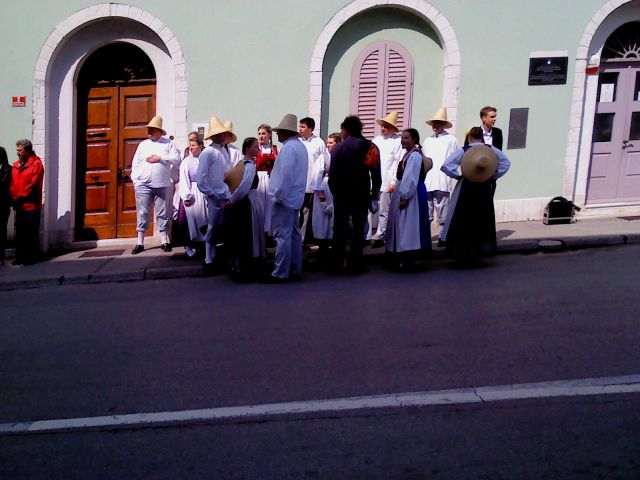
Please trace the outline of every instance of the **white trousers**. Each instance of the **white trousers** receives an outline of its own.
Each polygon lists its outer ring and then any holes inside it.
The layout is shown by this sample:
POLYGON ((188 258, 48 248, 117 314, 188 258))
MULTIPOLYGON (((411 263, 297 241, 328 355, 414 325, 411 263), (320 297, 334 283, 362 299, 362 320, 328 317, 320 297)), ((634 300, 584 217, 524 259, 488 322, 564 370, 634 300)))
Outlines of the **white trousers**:
POLYGON ((291 209, 281 204, 275 204, 273 208, 272 219, 271 223, 273 235, 276 246, 274 270, 273 269, 272 276, 280 278, 288 278, 290 274, 300 274, 302 270, 302 240, 299 221, 299 210, 295 209, 291 209))
POLYGON ((169 229, 169 221, 172 217, 173 207, 173 185, 162 187, 149 187, 144 185, 134 186, 135 193, 137 220, 137 232, 144 232, 148 229, 152 204, 154 208, 155 214, 156 224, 160 232, 168 233, 169 229))

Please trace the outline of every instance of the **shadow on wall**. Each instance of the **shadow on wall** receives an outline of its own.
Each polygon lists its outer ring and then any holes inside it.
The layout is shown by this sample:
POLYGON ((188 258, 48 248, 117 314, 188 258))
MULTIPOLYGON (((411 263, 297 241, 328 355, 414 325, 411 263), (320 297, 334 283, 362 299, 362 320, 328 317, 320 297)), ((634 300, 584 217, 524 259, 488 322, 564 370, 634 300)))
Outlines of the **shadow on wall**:
MULTIPOLYGON (((323 74, 320 131, 316 132, 324 137, 329 133, 329 125, 330 93, 331 81, 337 66, 346 52, 357 42, 371 35, 379 34, 385 30, 398 29, 411 30, 426 36, 441 47, 441 43, 433 29, 427 22, 413 13, 405 11, 399 8, 376 7, 357 15, 341 26, 332 38, 326 51, 323 63, 323 74)), ((349 112, 349 105, 344 106, 346 114, 354 112, 349 112)), ((335 130, 337 126, 333 126, 331 131, 335 130)), ((351 84, 347 87, 351 90, 351 84)))

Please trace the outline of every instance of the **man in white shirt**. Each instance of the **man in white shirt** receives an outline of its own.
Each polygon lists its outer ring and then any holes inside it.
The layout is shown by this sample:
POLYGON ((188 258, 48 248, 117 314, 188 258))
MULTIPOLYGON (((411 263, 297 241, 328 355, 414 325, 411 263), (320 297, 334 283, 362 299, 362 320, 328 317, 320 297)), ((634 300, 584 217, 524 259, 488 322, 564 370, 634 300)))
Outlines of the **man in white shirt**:
POLYGON ((313 204, 313 198, 315 193, 312 184, 313 174, 316 169, 316 162, 323 162, 327 169, 330 162, 330 156, 325 143, 322 139, 313 133, 315 126, 315 120, 309 117, 306 117, 300 120, 298 129, 299 137, 307 150, 308 160, 307 177, 305 191, 305 197, 302 212, 302 224, 301 231, 303 236, 303 240, 308 240, 313 234, 307 232, 307 225, 310 217, 313 204))
POLYGON ((448 133, 445 129, 452 128, 452 124, 448 121, 446 108, 441 107, 432 119, 425 122, 432 127, 433 135, 424 141, 423 154, 433 160, 433 168, 428 171, 425 180, 425 185, 428 193, 429 217, 431 223, 434 218, 434 211, 437 216, 438 222, 441 227, 445 224, 450 194, 454 185, 454 180, 440 170, 447 158, 458 149, 458 143, 456 137, 448 133))
POLYGON ((308 170, 308 161, 307 150, 298 136, 296 115, 287 114, 273 130, 277 132, 279 142, 283 144, 271 173, 268 191, 269 198, 273 202, 272 225, 273 236, 276 246, 274 270, 265 281, 269 283, 283 283, 300 276, 302 269, 302 240, 299 219, 299 211, 304 202, 308 170))
POLYGON ((149 224, 151 208, 153 203, 158 230, 161 238, 161 248, 165 253, 172 250, 169 238, 169 221, 172 217, 173 182, 171 172, 179 167, 181 156, 180 152, 172 140, 165 138, 166 132, 162 127, 163 119, 159 116, 154 116, 147 126, 149 138, 139 143, 132 161, 131 176, 134 186, 136 205, 138 238, 132 254, 138 254, 144 251, 144 243, 145 233, 149 224))
POLYGON ((210 117, 208 132, 204 139, 211 139, 211 144, 203 150, 199 157, 199 164, 196 179, 198 188, 207 199, 207 210, 208 222, 207 233, 205 237, 205 258, 204 269, 205 273, 214 273, 214 260, 216 252, 216 244, 219 240, 220 226, 221 226, 225 203, 231 196, 228 186, 224 180, 224 175, 229 169, 224 147, 224 143, 227 137, 228 130, 217 117, 210 117))
POLYGON ((402 158, 403 151, 400 140, 399 129, 397 126, 398 112, 392 111, 384 118, 376 120, 380 128, 380 134, 374 138, 373 143, 378 147, 380 154, 380 164, 382 179, 381 193, 380 195, 378 217, 378 226, 376 232, 372 238, 373 242, 373 246, 382 246, 385 238, 389 208, 391 201, 391 195, 395 188, 396 180, 396 174, 399 162, 402 158))
POLYGON ((228 129, 224 143, 224 147, 227 152, 229 156, 229 169, 233 168, 237 163, 243 159, 243 156, 240 150, 233 143, 237 141, 237 136, 233 132, 233 123, 230 119, 224 122, 224 127, 228 129))

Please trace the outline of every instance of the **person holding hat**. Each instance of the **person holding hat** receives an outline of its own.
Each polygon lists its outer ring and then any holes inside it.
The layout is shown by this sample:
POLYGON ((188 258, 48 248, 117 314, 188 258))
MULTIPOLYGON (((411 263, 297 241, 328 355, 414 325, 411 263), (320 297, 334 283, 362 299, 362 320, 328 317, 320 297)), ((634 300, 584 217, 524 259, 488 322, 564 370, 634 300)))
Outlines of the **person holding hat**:
POLYGON ((511 163, 504 153, 495 147, 484 144, 482 128, 474 127, 469 132, 469 145, 454 152, 445 162, 441 170, 450 177, 460 180, 452 193, 449 213, 440 236, 440 245, 445 245, 449 254, 463 261, 476 261, 482 257, 495 255, 497 246, 492 182, 504 175, 509 170, 511 163))
POLYGON ((307 182, 308 166, 308 157, 307 150, 303 143, 298 137, 298 124, 296 116, 292 114, 286 114, 278 126, 273 129, 277 133, 278 139, 283 145, 271 173, 268 191, 269 198, 273 203, 271 226, 276 247, 274 269, 271 274, 266 280, 267 283, 286 283, 292 276, 297 277, 301 274, 302 266, 302 240, 299 219, 299 213, 304 201, 307 182))
POLYGON ((392 262, 392 267, 404 271, 412 271, 414 267, 413 262, 431 251, 431 242, 430 225, 428 221, 428 196, 425 184, 425 177, 432 164, 430 160, 425 158, 421 149, 419 134, 416 129, 410 128, 403 131, 401 137, 402 147, 406 152, 398 166, 396 174, 397 184, 390 204, 386 244, 386 251, 392 262))
POLYGON ((163 128, 163 120, 161 116, 154 116, 147 126, 149 138, 139 143, 133 157, 131 171, 131 176, 134 186, 136 204, 138 241, 132 252, 134 255, 140 253, 144 250, 144 238, 149 222, 149 218, 153 201, 157 227, 161 238, 161 248, 165 253, 172 250, 169 238, 169 227, 172 216, 174 186, 171 172, 178 169, 181 161, 181 153, 172 140, 165 138, 166 132, 163 128))
POLYGON ((215 269, 214 262, 216 251, 216 245, 221 235, 221 226, 223 221, 225 204, 231 196, 228 186, 224 181, 225 173, 229 170, 226 152, 223 146, 227 136, 228 128, 215 116, 210 118, 207 133, 204 139, 211 139, 211 144, 204 149, 199 157, 199 163, 196 178, 198 188, 206 198, 208 219, 207 232, 205 236, 205 261, 203 266, 205 273, 213 273, 215 269))
POLYGON ((438 222, 441 227, 445 224, 450 194, 453 189, 454 180, 442 172, 441 168, 447 158, 459 148, 456 137, 445 130, 451 128, 452 124, 448 121, 446 108, 441 107, 431 119, 425 122, 432 127, 433 134, 425 140, 423 147, 424 155, 432 159, 433 167, 426 175, 425 183, 428 194, 429 216, 429 222, 433 222, 435 210, 438 222))
MULTIPOLYGON (((392 111, 385 117, 376 121, 380 127, 380 134, 373 139, 373 142, 378 148, 380 156, 380 163, 382 179, 382 184, 379 202, 379 209, 377 213, 377 228, 375 233, 372 237, 373 242, 373 246, 381 246, 385 239, 386 233, 388 215, 392 192, 394 191, 396 182, 395 174, 403 153, 399 131, 397 124, 398 120, 398 112, 392 111)), ((375 214, 371 214, 369 224, 375 225, 375 214)))

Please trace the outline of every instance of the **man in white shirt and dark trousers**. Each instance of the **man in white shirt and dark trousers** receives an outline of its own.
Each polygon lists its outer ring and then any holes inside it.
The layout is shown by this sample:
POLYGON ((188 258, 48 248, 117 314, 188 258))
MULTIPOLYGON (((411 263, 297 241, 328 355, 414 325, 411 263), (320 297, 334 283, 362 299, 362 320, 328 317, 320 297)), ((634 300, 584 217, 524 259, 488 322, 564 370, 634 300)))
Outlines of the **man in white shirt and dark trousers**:
POLYGON ((380 127, 381 134, 374 138, 373 143, 378 147, 380 154, 380 164, 382 179, 382 184, 380 192, 377 231, 372 237, 374 247, 383 245, 386 233, 388 215, 392 192, 394 191, 396 182, 396 173, 403 151, 400 140, 399 129, 397 125, 398 117, 398 112, 392 111, 385 117, 376 121, 380 127))
POLYGON ((273 202, 272 226, 273 236, 276 246, 274 270, 265 280, 266 283, 285 283, 300 276, 302 269, 302 241, 299 218, 299 211, 304 201, 308 170, 308 159, 307 150, 298 136, 296 115, 286 114, 278 126, 273 129, 277 133, 279 142, 283 144, 271 174, 268 190, 269 199, 273 202))
POLYGON ((432 127, 433 135, 425 140, 423 146, 423 154, 433 160, 433 168, 426 173, 425 184, 428 194, 429 218, 430 223, 434 220, 434 213, 436 214, 440 227, 444 226, 446 219, 450 194, 454 186, 454 180, 440 170, 447 158, 459 148, 456 137, 448 133, 445 129, 452 128, 452 124, 448 121, 446 108, 441 107, 432 119, 425 122, 432 127))
POLYGON ((329 165, 330 160, 330 156, 325 143, 322 139, 313 133, 315 126, 314 118, 306 117, 300 120, 298 128, 299 137, 306 148, 308 157, 307 179, 306 182, 304 203, 302 208, 301 229, 303 242, 308 242, 312 237, 312 229, 307 226, 311 224, 309 220, 312 214, 313 198, 315 193, 312 185, 313 173, 315 171, 316 162, 323 162, 324 165, 329 165))
POLYGON ((134 255, 144 251, 144 243, 145 233, 149 224, 152 202, 155 210, 156 223, 161 239, 161 248, 165 253, 172 250, 169 238, 169 222, 172 217, 173 184, 172 175, 172 169, 178 168, 181 160, 180 152, 172 140, 163 137, 167 133, 162 127, 163 119, 159 116, 154 116, 147 126, 149 138, 143 141, 138 145, 132 161, 131 178, 134 185, 136 203, 138 242, 132 251, 134 255))

